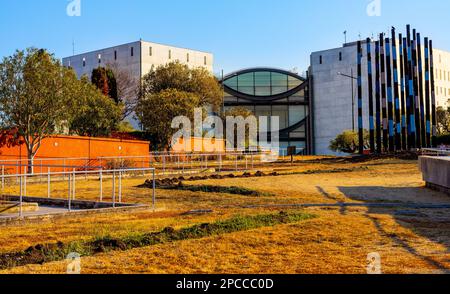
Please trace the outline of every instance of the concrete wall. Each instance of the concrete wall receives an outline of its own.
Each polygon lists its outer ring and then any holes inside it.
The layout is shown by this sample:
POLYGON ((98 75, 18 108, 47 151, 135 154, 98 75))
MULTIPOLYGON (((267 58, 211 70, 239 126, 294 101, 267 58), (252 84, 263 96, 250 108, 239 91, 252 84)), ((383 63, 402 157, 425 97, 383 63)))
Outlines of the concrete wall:
POLYGON ((213 71, 213 55, 209 53, 188 49, 147 42, 142 42, 142 75, 147 74, 153 66, 155 67, 166 64, 170 62, 179 61, 179 62, 187 65, 192 68, 202 67, 211 72, 213 71), (205 57, 206 59, 206 65, 205 62, 205 57))
MULTIPOLYGON (((138 156, 149 156, 150 143, 145 141, 135 141, 100 138, 77 137, 63 136, 55 136, 44 139, 40 148, 36 156, 35 164, 54 165, 66 165, 83 166, 87 164, 97 166, 101 163, 96 159, 99 157, 138 156), (91 160, 63 160, 68 158, 86 158, 91 160), (45 159, 61 159, 59 160, 47 160, 45 159)), ((25 145, 20 146, 11 147, 5 146, 0 149, 0 163, 4 164, 7 163, 12 164, 22 160, 22 164, 26 164, 27 157, 27 153, 25 145)), ((58 171, 62 169, 52 168, 52 171, 58 171)), ((15 174, 17 171, 13 167, 15 174)), ((45 173, 48 168, 44 168, 45 173)), ((108 162, 102 162, 103 165, 108 162)), ((38 168, 36 172, 41 171, 38 168)))
POLYGON ((450 193, 450 157, 431 157, 423 156, 425 157, 420 157, 419 162, 420 169, 423 175, 423 179, 427 184, 427 186, 440 190, 447 193, 450 193))

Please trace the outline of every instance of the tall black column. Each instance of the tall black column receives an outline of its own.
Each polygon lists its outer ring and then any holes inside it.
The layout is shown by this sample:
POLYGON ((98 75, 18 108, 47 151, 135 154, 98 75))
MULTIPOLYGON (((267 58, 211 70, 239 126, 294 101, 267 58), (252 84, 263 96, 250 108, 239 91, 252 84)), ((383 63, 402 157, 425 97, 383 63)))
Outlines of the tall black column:
POLYGON ((380 68, 380 42, 376 40, 375 45, 375 66, 376 70, 375 85, 375 97, 376 113, 375 117, 376 133, 376 149, 378 154, 382 154, 382 145, 381 122, 381 91, 380 68))
POLYGON ((424 148, 426 147, 426 134, 425 111, 424 93, 423 74, 423 66, 422 53, 421 38, 421 34, 417 32, 417 43, 418 65, 418 77, 419 105, 420 115, 421 137, 421 147, 424 148))
POLYGON ((413 69, 413 74, 414 96, 415 118, 415 125, 416 129, 415 138, 416 136, 415 148, 420 148, 421 146, 421 134, 420 111, 419 93, 418 82, 418 66, 417 62, 418 58, 417 46, 416 31, 417 30, 413 29, 412 53, 413 69))
POLYGON ((425 58, 425 105, 426 133, 426 147, 429 148, 431 147, 431 103, 430 80, 430 63, 429 46, 429 42, 428 38, 425 38, 424 44, 425 48, 424 54, 425 58))
POLYGON ((368 77, 368 92, 369 114, 369 120, 370 142, 370 151, 371 153, 375 153, 375 137, 374 118, 373 95, 373 83, 372 64, 371 43, 371 39, 367 37, 366 43, 367 41, 367 55, 368 77))
POLYGON ((359 152, 362 156, 364 153, 364 136, 363 123, 362 98, 362 50, 361 41, 358 41, 357 46, 358 46, 357 51, 357 71, 358 93, 358 128, 359 148, 359 152))
POLYGON ((395 147, 397 151, 402 150, 401 142, 401 138, 402 128, 401 123, 400 106, 399 83, 398 65, 397 52, 397 47, 396 34, 395 29, 392 29, 392 51, 393 67, 394 89, 394 94, 395 116, 395 147))
POLYGON ((399 34, 399 51, 400 57, 399 55, 400 63, 400 85, 401 93, 400 97, 401 103, 401 130, 402 128, 401 135, 401 139, 402 137, 401 144, 402 150, 407 150, 407 140, 406 107, 405 84, 405 66, 404 68, 405 61, 404 57, 405 53, 404 42, 402 34, 399 34))
POLYGON ((385 42, 386 61, 386 65, 387 93, 388 120, 389 132, 389 152, 395 152, 394 139, 394 131, 393 108, 393 96, 392 79, 391 56, 391 50, 390 39, 386 37, 385 42))
POLYGON ((388 131, 387 108, 387 103, 386 99, 387 93, 386 85, 385 60, 384 35, 380 33, 380 37, 381 67, 381 89, 382 109, 382 113, 383 135, 383 148, 386 153, 388 150, 388 131))
POLYGON ((408 92, 409 112, 408 123, 410 127, 410 131, 408 143, 409 143, 409 149, 412 149, 416 147, 416 135, 415 114, 414 101, 415 97, 414 90, 413 62, 412 51, 412 44, 410 27, 408 24, 407 29, 408 63, 408 92))
POLYGON ((410 109, 411 111, 410 100, 410 89, 409 82, 410 78, 409 73, 409 47, 407 42, 407 38, 403 38, 403 43, 404 71, 405 93, 406 108, 405 109, 406 116, 407 134, 407 138, 406 143, 407 147, 406 150, 411 149, 411 133, 412 129, 411 120, 410 109))
POLYGON ((433 42, 434 41, 430 40, 429 51, 430 49, 430 61, 431 83, 431 100, 432 108, 431 106, 432 118, 432 147, 436 147, 437 126, 436 107, 436 95, 435 80, 434 61, 433 42))

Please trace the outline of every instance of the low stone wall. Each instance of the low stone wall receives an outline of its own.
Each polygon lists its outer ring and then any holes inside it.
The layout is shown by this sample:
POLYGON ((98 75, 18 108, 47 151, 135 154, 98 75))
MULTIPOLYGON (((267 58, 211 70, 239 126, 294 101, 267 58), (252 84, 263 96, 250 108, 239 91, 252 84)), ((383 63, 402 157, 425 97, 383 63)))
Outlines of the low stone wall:
POLYGON ((419 166, 421 171, 423 175, 423 180, 427 183, 427 187, 436 190, 446 193, 450 195, 450 157, 438 157, 424 156, 419 158, 419 166))

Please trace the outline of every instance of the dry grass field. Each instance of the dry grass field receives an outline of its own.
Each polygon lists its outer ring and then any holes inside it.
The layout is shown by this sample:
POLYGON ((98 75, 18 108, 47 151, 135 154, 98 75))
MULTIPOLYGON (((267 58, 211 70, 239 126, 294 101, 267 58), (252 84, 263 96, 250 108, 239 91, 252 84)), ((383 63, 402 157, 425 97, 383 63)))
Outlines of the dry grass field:
MULTIPOLYGON (((248 196, 225 193, 197 192, 162 189, 157 189, 157 212, 149 211, 71 217, 40 222, 0 227, 0 254, 24 251, 29 247, 44 244, 78 242, 107 237, 124 238, 134 235, 161 231, 169 227, 175 230, 229 219, 236 216, 263 215, 282 211, 311 214, 316 217, 301 221, 213 235, 197 239, 188 238, 173 242, 163 242, 150 246, 108 251, 82 257, 82 273, 331 273, 366 273, 367 255, 377 251, 381 257, 383 273, 448 273, 450 269, 450 209, 405 208, 402 204, 421 204, 450 205, 450 199, 447 195, 424 188, 416 161, 387 159, 356 163, 345 160, 309 157, 300 159, 294 163, 273 164, 259 170, 267 172, 277 172, 279 176, 215 179, 196 181, 184 181, 183 185, 238 187, 260 192, 262 196, 248 196), (185 213, 197 209, 211 209, 212 213, 199 215, 185 213), (345 207, 344 203, 361 204, 357 206, 345 207), (388 203, 396 205, 382 207, 388 203)), ((4 269, 0 273, 65 273, 67 262, 63 260, 39 264, 34 264, 4 269)), ((124 201, 150 204, 150 189, 137 187, 145 181, 141 179, 124 179, 124 201)), ((77 183, 77 197, 81 199, 96 199, 98 181, 92 180, 77 183)), ((39 196, 40 191, 46 191, 46 185, 37 183, 27 186, 29 194, 39 196)), ((53 185, 52 195, 64 195, 65 183, 53 185)))

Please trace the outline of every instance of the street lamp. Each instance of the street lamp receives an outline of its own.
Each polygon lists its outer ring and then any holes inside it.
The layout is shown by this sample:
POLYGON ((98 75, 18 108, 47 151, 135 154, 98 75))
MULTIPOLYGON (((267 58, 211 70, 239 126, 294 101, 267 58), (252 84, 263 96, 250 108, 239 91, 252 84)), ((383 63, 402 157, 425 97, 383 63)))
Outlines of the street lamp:
POLYGON ((357 80, 357 78, 353 76, 353 70, 351 67, 351 74, 349 75, 339 72, 337 74, 344 77, 350 78, 352 82, 351 81, 352 95, 352 129, 354 133, 355 131, 355 104, 354 85, 354 80, 357 80))

